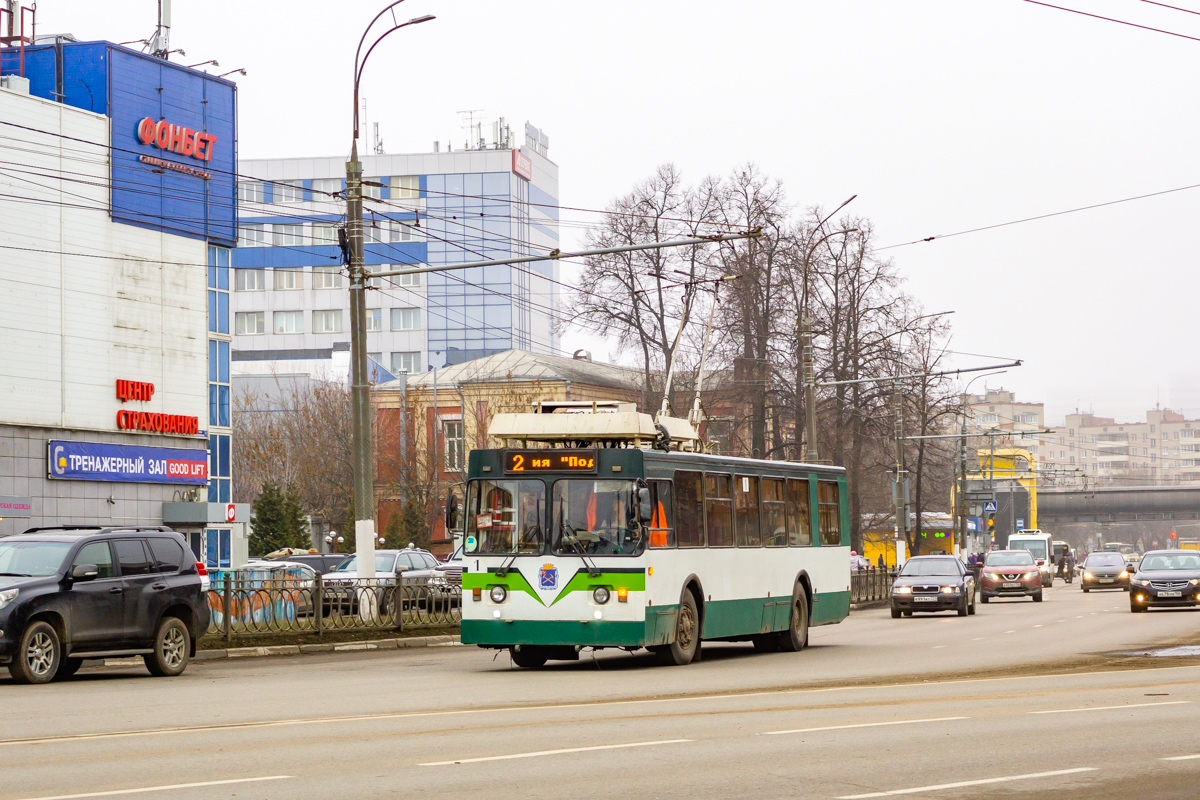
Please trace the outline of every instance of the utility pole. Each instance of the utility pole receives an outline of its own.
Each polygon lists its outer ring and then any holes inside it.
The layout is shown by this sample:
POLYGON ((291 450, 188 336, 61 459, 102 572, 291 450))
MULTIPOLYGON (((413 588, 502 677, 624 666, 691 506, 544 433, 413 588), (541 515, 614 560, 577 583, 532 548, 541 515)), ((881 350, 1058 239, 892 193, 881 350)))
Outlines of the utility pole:
POLYGON ((367 338, 365 334, 365 293, 366 285, 364 265, 362 203, 362 165, 359 158, 355 139, 347 166, 347 235, 349 246, 349 262, 351 351, 351 396, 356 562, 358 579, 375 579, 375 535, 372 451, 372 430, 367 363, 367 338))
POLYGON ((958 519, 960 552, 965 551, 967 544, 967 419, 964 413, 961 428, 960 452, 959 464, 960 470, 959 501, 956 506, 958 510, 958 519))
POLYGON ((907 513, 904 481, 905 481, 903 458, 903 398, 900 381, 894 382, 895 432, 895 476, 894 491, 895 513, 895 543, 896 563, 898 568, 904 564, 906 552, 907 513))

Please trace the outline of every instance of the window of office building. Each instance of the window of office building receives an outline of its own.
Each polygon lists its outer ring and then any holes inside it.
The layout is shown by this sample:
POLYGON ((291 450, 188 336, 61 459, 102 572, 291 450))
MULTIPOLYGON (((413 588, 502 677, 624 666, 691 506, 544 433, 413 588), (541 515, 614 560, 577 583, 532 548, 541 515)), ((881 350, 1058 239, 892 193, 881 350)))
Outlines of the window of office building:
POLYGON ((391 328, 394 331, 407 330, 416 330, 420 329, 420 309, 416 308, 399 308, 391 310, 391 328))
POLYGON ((264 224, 252 223, 243 223, 238 226, 238 247, 261 247, 266 245, 266 230, 264 224))
POLYGON ((382 181, 381 177, 364 177, 362 180, 362 193, 363 197, 377 199, 381 199, 382 181))
POLYGON ((326 333, 339 333, 342 329, 342 313, 341 309, 336 309, 332 310, 317 310, 313 312, 313 333, 317 334, 326 333))
POLYGON ((413 352, 395 352, 391 354, 391 369, 393 373, 397 373, 414 374, 422 371, 420 367, 421 361, 421 354, 418 350, 413 352))
POLYGON ((369 332, 377 332, 383 330, 382 321, 382 309, 366 309, 366 330, 369 332))
POLYGON ((404 287, 417 287, 421 286, 421 274, 410 274, 406 275, 400 275, 395 278, 397 285, 404 287))
POLYGON ((265 199, 265 191, 263 181, 238 181, 238 201, 245 203, 263 203, 265 199))
POLYGON ((265 333, 265 312, 261 311, 253 312, 237 312, 235 315, 235 335, 255 335, 265 333))
POLYGON ((294 184, 281 182, 274 182, 272 185, 272 203, 298 203, 303 201, 303 190, 302 186, 294 184))
POLYGON ((400 199, 415 198, 419 197, 419 176, 413 175, 407 176, 392 176, 390 179, 390 194, 392 199, 400 199))
POLYGON ((261 291, 265 289, 265 269, 234 269, 235 281, 235 289, 238 291, 261 291))
POLYGON ((320 222, 310 224, 310 236, 314 245, 334 245, 338 244, 338 227, 335 223, 320 222))
POLYGON ((303 244, 303 232, 304 226, 301 224, 274 224, 272 229, 273 237, 273 245, 277 247, 282 246, 298 246, 303 244))
POLYGON ((412 242, 424 240, 422 229, 413 222, 401 221, 392 221, 389 225, 389 238, 390 242, 412 242))
POLYGON ((303 270, 298 268, 276 268, 274 271, 274 290, 299 290, 303 288, 303 270))
POLYGON ((317 266, 313 268, 313 289, 334 289, 342 287, 342 276, 340 267, 332 266, 317 266))
POLYGON ((311 185, 311 190, 315 197, 313 198, 315 202, 319 202, 333 200, 333 195, 342 191, 343 183, 343 179, 339 178, 328 178, 324 179, 313 179, 311 185))
POLYGON ((273 330, 276 334, 298 334, 303 332, 303 311, 275 311, 273 314, 273 322, 272 326, 273 330))

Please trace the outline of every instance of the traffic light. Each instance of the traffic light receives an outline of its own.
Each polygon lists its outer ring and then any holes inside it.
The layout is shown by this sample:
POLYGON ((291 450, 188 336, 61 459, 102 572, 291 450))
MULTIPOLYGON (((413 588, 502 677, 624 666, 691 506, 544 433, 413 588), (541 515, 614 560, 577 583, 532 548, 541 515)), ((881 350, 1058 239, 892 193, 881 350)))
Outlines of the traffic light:
POLYGON ((1169 535, 1170 541, 1173 546, 1177 540, 1177 534, 1175 531, 1171 531, 1169 535))

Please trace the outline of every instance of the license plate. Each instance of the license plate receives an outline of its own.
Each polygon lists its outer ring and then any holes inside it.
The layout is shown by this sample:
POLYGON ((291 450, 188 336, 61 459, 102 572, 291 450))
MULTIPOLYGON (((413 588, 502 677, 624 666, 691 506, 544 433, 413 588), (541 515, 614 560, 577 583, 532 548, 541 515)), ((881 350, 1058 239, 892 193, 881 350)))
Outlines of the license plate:
POLYGON ((1018 583, 1004 583, 1002 588, 1022 588, 1022 584, 1018 583))
POLYGON ((1178 598, 1182 596, 1181 591, 1158 591, 1157 596, 1161 598, 1178 598))
POLYGON ((937 598, 935 597, 929 597, 917 596, 913 598, 915 602, 936 602, 937 598))
POLYGON ((1097 581, 1100 583, 1110 584, 1114 582, 1115 579, 1111 578, 1101 578, 1097 581))

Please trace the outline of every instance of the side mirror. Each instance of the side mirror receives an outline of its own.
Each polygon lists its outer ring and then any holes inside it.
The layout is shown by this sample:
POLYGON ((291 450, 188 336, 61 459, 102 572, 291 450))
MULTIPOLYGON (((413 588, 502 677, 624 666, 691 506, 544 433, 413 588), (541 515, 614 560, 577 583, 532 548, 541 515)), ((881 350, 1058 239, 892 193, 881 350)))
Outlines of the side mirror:
POLYGON ((80 564, 73 567, 71 573, 72 579, 78 581, 85 581, 92 580, 98 577, 99 573, 98 566, 93 564, 80 564))
POLYGON ((638 506, 639 520, 643 523, 649 524, 653 518, 653 510, 649 488, 647 487, 638 487, 638 506))
POLYGON ((451 531, 458 530, 460 526, 459 522, 461 502, 455 489, 451 489, 447 495, 445 511, 445 523, 446 529, 451 531))

